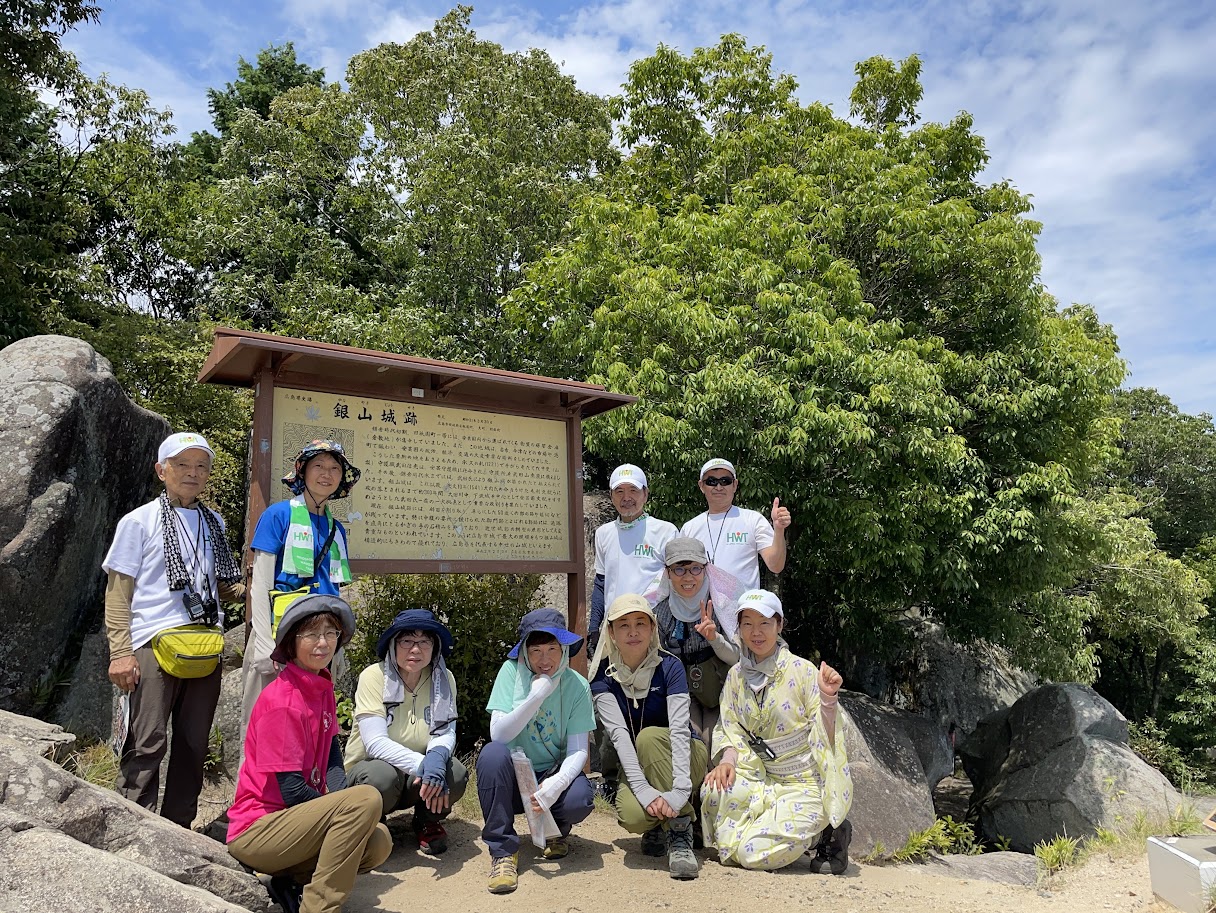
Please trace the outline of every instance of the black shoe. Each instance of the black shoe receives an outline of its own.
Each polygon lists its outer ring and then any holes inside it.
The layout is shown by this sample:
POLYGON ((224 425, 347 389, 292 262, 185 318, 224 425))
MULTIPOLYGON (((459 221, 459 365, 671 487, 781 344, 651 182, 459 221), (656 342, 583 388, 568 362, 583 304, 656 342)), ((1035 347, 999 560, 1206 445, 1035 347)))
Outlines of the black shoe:
POLYGON ((299 913, 301 905, 302 892, 303 888, 291 876, 273 876, 267 886, 267 890, 273 902, 279 905, 285 913, 299 913))
POLYGON ((834 828, 829 825, 821 835, 810 864, 810 870, 814 873, 840 875, 846 871, 848 866, 848 849, 851 842, 852 830, 851 822, 846 819, 834 828))

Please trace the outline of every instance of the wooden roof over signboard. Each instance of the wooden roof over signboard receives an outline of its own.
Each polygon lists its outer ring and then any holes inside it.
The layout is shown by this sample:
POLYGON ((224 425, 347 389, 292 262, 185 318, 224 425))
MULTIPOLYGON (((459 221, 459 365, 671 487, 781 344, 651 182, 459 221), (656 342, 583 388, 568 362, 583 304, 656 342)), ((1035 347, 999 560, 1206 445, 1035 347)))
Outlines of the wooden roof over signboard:
POLYGON ((636 401, 636 397, 608 392, 603 386, 573 381, 428 359, 217 326, 212 350, 199 373, 199 382, 251 388, 265 369, 274 372, 274 386, 353 392, 390 399, 408 399, 417 388, 441 399, 457 389, 461 399, 496 400, 575 412, 584 419, 636 401))

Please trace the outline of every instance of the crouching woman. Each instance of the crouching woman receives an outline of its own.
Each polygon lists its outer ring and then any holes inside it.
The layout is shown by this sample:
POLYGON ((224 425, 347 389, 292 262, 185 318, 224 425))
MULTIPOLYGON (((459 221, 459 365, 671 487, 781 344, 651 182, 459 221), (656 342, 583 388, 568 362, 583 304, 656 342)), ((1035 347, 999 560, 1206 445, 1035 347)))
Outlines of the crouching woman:
POLYGON ((792 864, 810 849, 815 851, 810 868, 817 873, 844 873, 852 825, 846 820, 854 790, 845 752, 845 727, 836 710, 842 677, 825 663, 819 667, 791 653, 782 638, 783 610, 777 595, 757 588, 743 593, 739 605, 739 664, 730 670, 723 688, 721 714, 713 740, 720 761, 706 776, 703 804, 706 826, 706 843, 717 847, 720 860, 747 868, 773 870, 792 864))
POLYGON ((680 659, 660 649, 654 611, 641 595, 629 594, 618 596, 608 609, 597 651, 590 669, 592 694, 598 716, 618 755, 624 779, 616 798, 618 821, 628 832, 642 834, 642 852, 656 857, 667 853, 670 876, 684 880, 697 878, 700 865, 693 851, 694 806, 695 790, 706 774, 708 751, 704 743, 694 735, 689 714, 689 688, 680 659))
POLYGON ((348 603, 336 596, 311 594, 294 602, 281 619, 272 658, 284 667, 277 678, 259 695, 251 714, 234 803, 229 812, 228 850, 234 858, 255 870, 271 874, 270 896, 290 913, 337 913, 352 889, 357 872, 365 872, 383 863, 393 849, 389 831, 379 821, 383 809, 380 793, 370 784, 347 788, 338 738, 339 730, 333 684, 327 668, 337 648, 351 641, 356 623, 348 603))

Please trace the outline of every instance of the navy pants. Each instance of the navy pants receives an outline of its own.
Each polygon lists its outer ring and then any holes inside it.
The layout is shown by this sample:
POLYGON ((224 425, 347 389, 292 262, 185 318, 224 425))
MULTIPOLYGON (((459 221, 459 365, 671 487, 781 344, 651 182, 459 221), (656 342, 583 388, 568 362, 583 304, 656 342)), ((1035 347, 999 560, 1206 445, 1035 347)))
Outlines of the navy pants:
MULTIPOLYGON (((484 819, 482 836, 493 858, 513 855, 518 849, 521 841, 514 828, 514 817, 524 812, 509 745, 499 742, 488 742, 480 751, 476 765, 478 795, 484 819)), ((594 791, 586 776, 580 773, 568 788, 549 809, 564 837, 569 834, 574 825, 584 820, 593 810, 594 791)))

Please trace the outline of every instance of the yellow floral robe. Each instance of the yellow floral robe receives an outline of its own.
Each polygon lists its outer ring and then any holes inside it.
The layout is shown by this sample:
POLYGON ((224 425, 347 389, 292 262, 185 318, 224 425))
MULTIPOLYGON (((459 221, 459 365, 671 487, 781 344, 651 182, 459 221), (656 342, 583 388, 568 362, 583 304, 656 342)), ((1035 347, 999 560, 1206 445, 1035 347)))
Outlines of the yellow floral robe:
POLYGON ((738 665, 731 669, 723 687, 720 718, 713 736, 715 752, 732 746, 738 753, 735 782, 725 792, 705 787, 702 798, 706 843, 717 848, 720 860, 747 868, 771 870, 787 866, 814 847, 827 824, 840 825, 850 810, 853 792, 846 752, 842 714, 836 714, 833 751, 821 720, 817 666, 791 653, 782 642, 778 647, 775 676, 759 695, 749 688, 738 665), (743 728, 782 748, 766 767, 755 750, 751 748, 743 728))

